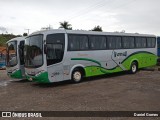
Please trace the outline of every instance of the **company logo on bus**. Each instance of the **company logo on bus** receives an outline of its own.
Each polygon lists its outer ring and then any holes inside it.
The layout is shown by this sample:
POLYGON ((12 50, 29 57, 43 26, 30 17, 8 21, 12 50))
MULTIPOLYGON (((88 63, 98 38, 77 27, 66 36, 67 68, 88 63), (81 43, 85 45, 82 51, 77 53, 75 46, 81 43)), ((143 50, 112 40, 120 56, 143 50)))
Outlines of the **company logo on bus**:
POLYGON ((114 57, 125 56, 126 58, 127 54, 127 51, 121 53, 115 52, 114 53, 114 57))
POLYGON ((61 74, 59 72, 55 72, 51 74, 53 75, 50 77, 54 77, 61 74))

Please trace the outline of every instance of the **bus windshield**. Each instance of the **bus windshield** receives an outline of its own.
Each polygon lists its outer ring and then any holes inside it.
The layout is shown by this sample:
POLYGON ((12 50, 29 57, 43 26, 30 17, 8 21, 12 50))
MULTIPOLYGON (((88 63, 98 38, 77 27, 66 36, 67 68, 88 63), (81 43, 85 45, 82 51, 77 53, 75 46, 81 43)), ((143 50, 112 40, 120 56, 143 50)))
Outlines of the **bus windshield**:
POLYGON ((43 62, 43 51, 42 53, 43 49, 42 50, 43 46, 42 48, 43 43, 42 45, 43 41, 43 35, 36 35, 28 37, 27 36, 25 43, 25 53, 24 51, 25 57, 25 65, 26 67, 30 67, 33 68, 42 66, 43 62))
POLYGON ((6 60, 7 66, 13 67, 13 66, 17 65, 17 41, 10 41, 12 42, 8 42, 7 45, 7 59, 6 60))

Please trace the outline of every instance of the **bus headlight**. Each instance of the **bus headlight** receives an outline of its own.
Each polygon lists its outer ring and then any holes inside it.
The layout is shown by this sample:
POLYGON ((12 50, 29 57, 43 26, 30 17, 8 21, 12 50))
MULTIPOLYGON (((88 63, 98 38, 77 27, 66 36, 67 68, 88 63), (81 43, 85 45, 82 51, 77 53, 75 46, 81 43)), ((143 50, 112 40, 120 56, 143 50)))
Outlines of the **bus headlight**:
POLYGON ((42 70, 40 70, 42 71, 37 72, 35 76, 38 76, 46 71, 42 70))
POLYGON ((18 71, 20 69, 17 68, 13 70, 12 73, 14 73, 18 71))

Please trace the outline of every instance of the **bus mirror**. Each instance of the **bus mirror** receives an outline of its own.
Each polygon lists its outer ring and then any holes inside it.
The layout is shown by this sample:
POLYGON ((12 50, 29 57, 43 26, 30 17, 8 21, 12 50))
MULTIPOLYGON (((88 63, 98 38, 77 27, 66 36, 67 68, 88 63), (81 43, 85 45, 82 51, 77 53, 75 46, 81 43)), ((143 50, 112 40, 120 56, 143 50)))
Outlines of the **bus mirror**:
POLYGON ((45 43, 44 48, 44 53, 47 54, 47 45, 45 43))

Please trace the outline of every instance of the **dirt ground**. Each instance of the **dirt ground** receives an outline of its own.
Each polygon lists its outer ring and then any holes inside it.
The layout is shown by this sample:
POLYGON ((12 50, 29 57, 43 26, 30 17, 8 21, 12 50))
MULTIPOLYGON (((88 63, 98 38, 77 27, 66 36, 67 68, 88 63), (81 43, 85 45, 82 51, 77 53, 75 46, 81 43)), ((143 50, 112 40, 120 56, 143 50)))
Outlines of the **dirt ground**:
MULTIPOLYGON (((0 70, 0 107, 1 111, 160 111, 160 72, 157 66, 154 71, 150 70, 142 70, 134 74, 121 73, 117 74, 113 74, 108 76, 104 76, 85 79, 84 81, 78 84, 73 84, 69 81, 57 83, 49 84, 40 84, 27 81, 28 80, 14 81, 7 77, 5 70, 0 70)), ((107 118, 113 120, 118 118, 107 118)), ((92 119, 91 117, 87 119, 92 119)), ((124 118, 119 118, 121 120, 124 118)), ((145 119, 144 117, 140 119, 145 119)), ((133 118, 129 118, 132 120, 133 118)), ((147 119, 150 120, 150 118, 147 119)))

